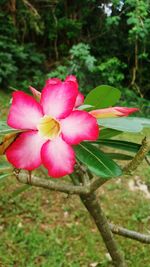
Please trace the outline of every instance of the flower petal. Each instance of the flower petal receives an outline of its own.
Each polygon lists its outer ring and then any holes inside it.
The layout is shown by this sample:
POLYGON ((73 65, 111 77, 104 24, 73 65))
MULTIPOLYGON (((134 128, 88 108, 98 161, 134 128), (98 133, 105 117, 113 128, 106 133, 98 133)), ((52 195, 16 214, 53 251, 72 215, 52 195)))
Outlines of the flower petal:
POLYGON ((78 93, 77 88, 74 82, 69 81, 67 82, 56 82, 47 84, 42 91, 41 100, 41 104, 43 108, 45 114, 57 118, 64 118, 70 114, 73 109, 76 99, 78 93))
POLYGON ((77 76, 72 75, 68 75, 65 80, 66 81, 71 81, 75 83, 76 83, 77 88, 78 90, 78 83, 76 77, 77 76))
POLYGON ((45 141, 44 139, 40 137, 37 131, 26 131, 28 132, 21 133, 17 139, 10 145, 6 151, 6 156, 9 162, 17 168, 21 169, 32 170, 40 166, 41 164, 41 148, 45 141))
POLYGON ((33 87, 31 86, 29 86, 29 88, 33 95, 36 100, 39 101, 41 97, 41 92, 40 92, 33 87))
POLYGON ((134 108, 120 107, 113 107, 111 108, 107 108, 103 109, 93 110, 90 112, 89 113, 93 116, 98 119, 99 118, 108 118, 113 117, 128 116, 130 114, 139 110, 138 108, 134 108))
POLYGON ((68 143, 74 145, 72 144, 77 144, 84 140, 95 140, 98 138, 99 130, 96 119, 87 112, 85 111, 81 111, 75 110, 66 118, 59 123, 61 123, 62 135, 63 139, 68 143))
POLYGON ((32 97, 21 91, 17 91, 13 93, 13 98, 11 107, 9 113, 7 122, 9 126, 10 126, 16 129, 36 129, 36 125, 38 124, 40 118, 43 116, 42 109, 39 103, 32 97))
POLYGON ((81 106, 84 102, 84 95, 83 94, 79 92, 76 99, 75 106, 76 107, 81 106))
POLYGON ((46 142, 43 146, 41 152, 42 162, 47 169, 48 169, 49 175, 55 178, 58 178, 64 176, 73 172, 73 168, 75 163, 75 155, 74 151, 70 145, 69 145, 64 141, 63 141, 61 137, 59 137, 51 141, 46 142))
POLYGON ((58 78, 49 78, 48 80, 47 78, 45 85, 56 84, 61 83, 61 80, 58 78))
MULTIPOLYGON (((78 91, 78 93, 75 104, 75 107, 77 107, 83 104, 84 100, 84 95, 78 91)), ((78 90, 78 83, 76 77, 74 75, 71 75, 67 76, 65 81, 71 81, 76 83, 77 88, 78 90)))

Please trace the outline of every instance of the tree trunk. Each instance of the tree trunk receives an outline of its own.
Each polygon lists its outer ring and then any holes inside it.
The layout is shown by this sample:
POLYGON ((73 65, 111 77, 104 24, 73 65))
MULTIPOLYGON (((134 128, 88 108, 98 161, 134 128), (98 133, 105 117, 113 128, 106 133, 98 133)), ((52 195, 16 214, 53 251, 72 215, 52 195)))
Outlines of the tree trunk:
POLYGON ((90 193, 92 194, 86 195, 88 196, 82 195, 80 197, 84 205, 87 209, 94 220, 95 224, 96 224, 99 231, 100 232, 104 242, 111 257, 114 265, 116 267, 127 267, 126 263, 125 262, 124 257, 122 253, 118 248, 117 244, 110 229, 107 219, 102 209, 101 208, 100 203, 97 198, 95 193, 90 193))

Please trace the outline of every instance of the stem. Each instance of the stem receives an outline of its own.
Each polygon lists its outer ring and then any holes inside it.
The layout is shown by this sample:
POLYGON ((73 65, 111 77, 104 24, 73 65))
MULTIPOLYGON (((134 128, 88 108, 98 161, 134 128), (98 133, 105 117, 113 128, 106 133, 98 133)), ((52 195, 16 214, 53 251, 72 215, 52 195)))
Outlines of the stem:
POLYGON ((119 267, 125 267, 127 266, 125 262, 124 257, 122 253, 118 248, 117 244, 113 237, 113 235, 111 231, 105 215, 101 208, 100 204, 97 198, 96 197, 95 193, 91 193, 90 195, 86 196, 83 195, 81 196, 80 197, 83 203, 87 209, 94 220, 106 246, 110 255, 112 258, 114 266, 119 267))

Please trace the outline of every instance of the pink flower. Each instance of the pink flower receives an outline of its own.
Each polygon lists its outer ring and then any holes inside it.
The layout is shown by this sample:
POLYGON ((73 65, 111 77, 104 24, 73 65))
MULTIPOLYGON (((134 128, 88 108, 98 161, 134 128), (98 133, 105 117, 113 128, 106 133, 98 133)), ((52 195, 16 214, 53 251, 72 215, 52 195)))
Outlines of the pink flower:
POLYGON ((71 145, 76 145, 85 140, 89 140, 93 141, 97 139, 99 130, 96 119, 86 111, 74 110, 74 107, 80 105, 84 99, 79 92, 77 82, 74 76, 69 76, 64 83, 58 79, 48 79, 45 86, 40 94, 36 89, 30 88, 34 94, 39 99, 39 103, 31 96, 21 91, 13 92, 13 99, 8 118, 8 125, 16 129, 24 130, 8 148, 6 151, 6 155, 9 162, 17 168, 21 169, 32 170, 43 164, 48 170, 49 175, 53 177, 61 177, 73 172, 75 161, 75 153, 71 145))
MULTIPOLYGON (((75 107, 77 107, 83 104, 84 100, 84 95, 80 92, 78 91, 78 95, 77 94, 75 105, 75 107)), ((40 100, 41 97, 41 93, 31 86, 29 86, 29 88, 36 100, 40 100)), ((76 77, 74 75, 70 75, 68 76, 67 76, 65 81, 71 81, 75 83, 77 88, 77 91, 78 89, 78 85, 76 77)), ((47 80, 46 79, 46 83, 45 85, 53 84, 55 82, 61 83, 61 80, 57 78, 51 78, 47 80)))
POLYGON ((108 108, 95 110, 93 110, 90 112, 89 113, 93 116, 98 119, 101 118, 107 118, 116 117, 127 116, 134 112, 138 111, 139 110, 138 108, 134 108, 120 107, 112 107, 108 108))

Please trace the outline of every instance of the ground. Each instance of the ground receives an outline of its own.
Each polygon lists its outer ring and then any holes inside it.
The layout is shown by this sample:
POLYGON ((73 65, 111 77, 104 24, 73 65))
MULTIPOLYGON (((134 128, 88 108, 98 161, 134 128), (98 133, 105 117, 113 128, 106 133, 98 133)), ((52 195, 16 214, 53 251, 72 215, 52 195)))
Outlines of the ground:
MULTIPOLYGON (((54 192, 20 184, 13 176, 8 176, 7 179, 0 179, 0 267, 82 267, 102 267, 111 266, 108 254, 95 226, 81 202, 78 196, 69 196, 63 193, 54 192)), ((150 171, 145 161, 137 170, 132 177, 124 177, 110 180, 98 190, 97 194, 107 215, 109 221, 125 227, 145 233, 150 233, 150 199, 146 197, 145 193, 141 191, 131 191, 129 188, 129 179, 138 179, 144 181, 149 185, 150 171)), ((115 236, 121 248, 125 253, 127 262, 129 267, 150 267, 149 248, 150 245, 145 245, 135 241, 115 236)), ((2 113, 2 117, 4 117, 9 104, 9 97, 1 93, 0 96, 0 108, 2 113)), ((137 135, 124 134, 123 139, 141 142, 143 136, 149 132, 147 130, 137 135)))

